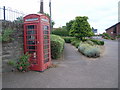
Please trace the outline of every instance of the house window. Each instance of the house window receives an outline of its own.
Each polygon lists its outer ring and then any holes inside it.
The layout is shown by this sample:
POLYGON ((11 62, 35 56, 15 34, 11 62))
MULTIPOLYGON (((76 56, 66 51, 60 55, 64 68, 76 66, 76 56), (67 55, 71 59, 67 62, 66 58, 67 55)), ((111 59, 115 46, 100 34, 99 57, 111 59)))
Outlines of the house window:
POLYGON ((113 32, 114 33, 116 33, 116 29, 117 29, 115 25, 113 32))

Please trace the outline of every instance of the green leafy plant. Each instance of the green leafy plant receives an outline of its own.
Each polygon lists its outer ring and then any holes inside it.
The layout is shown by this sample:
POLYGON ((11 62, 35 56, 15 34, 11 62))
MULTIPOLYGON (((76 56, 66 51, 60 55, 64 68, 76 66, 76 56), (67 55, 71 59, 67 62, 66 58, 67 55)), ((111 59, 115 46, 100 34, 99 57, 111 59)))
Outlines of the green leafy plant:
POLYGON ((30 64, 29 59, 30 55, 27 53, 25 54, 19 58, 20 59, 16 62, 12 60, 8 61, 7 64, 8 64, 15 67, 17 70, 21 72, 25 72, 29 70, 30 64))
POLYGON ((30 56, 27 52, 25 55, 21 56, 19 60, 16 65, 17 70, 21 72, 26 71, 28 71, 30 66, 30 63, 28 59, 29 59, 30 56))
POLYGON ((0 41, 7 42, 8 42, 12 40, 12 36, 13 30, 9 28, 6 29, 2 31, 2 35, 0 37, 0 41))

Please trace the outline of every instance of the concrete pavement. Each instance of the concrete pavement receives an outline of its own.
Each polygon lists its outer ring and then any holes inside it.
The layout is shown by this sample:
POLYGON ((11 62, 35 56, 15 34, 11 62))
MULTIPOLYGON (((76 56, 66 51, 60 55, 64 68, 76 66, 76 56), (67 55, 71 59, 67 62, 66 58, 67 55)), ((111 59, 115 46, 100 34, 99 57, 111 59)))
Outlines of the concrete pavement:
POLYGON ((15 72, 11 72, 3 73, 3 88, 117 88, 118 86, 118 42, 110 41, 105 41, 105 50, 104 55, 99 58, 95 59, 89 59, 79 53, 76 48, 69 44, 66 44, 65 47, 64 53, 63 60, 54 61, 56 62, 54 63, 58 63, 58 67, 54 68, 51 68, 42 73, 33 71, 25 73, 15 72))

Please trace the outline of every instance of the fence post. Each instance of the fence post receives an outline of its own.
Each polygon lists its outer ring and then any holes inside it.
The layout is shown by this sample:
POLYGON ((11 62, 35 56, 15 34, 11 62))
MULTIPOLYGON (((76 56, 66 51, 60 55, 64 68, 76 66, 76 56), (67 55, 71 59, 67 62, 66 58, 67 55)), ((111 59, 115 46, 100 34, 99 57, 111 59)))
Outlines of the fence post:
POLYGON ((3 12, 4 16, 3 14, 4 17, 4 20, 6 20, 5 13, 5 6, 3 6, 3 10, 4 14, 3 12))

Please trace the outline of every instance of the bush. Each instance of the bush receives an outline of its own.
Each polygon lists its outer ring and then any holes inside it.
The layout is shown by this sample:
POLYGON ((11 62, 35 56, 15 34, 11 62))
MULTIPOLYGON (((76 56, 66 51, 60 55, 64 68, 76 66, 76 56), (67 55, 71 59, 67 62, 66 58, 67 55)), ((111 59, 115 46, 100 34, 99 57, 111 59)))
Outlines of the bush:
POLYGON ((71 40, 71 44, 75 46, 77 48, 78 48, 80 41, 80 40, 76 38, 72 38, 71 40))
POLYGON ((53 34, 61 36, 69 36, 69 32, 66 30, 53 30, 52 33, 53 34))
POLYGON ((67 43, 71 43, 71 40, 75 37, 62 37, 65 41, 67 43))
POLYGON ((90 44, 86 43, 80 43, 80 46, 78 47, 78 51, 85 55, 85 56, 90 57, 99 57, 100 55, 100 48, 99 48, 96 46, 91 46, 90 44))
POLYGON ((52 59, 56 59, 59 58, 63 50, 65 41, 64 42, 64 38, 63 40, 60 36, 55 35, 51 35, 51 55, 52 59))
POLYGON ((13 32, 13 30, 8 28, 9 29, 6 29, 2 31, 2 35, 0 35, 0 41, 3 42, 1 41, 5 42, 8 42, 12 40, 12 37, 11 36, 13 32))
POLYGON ((90 39, 94 44, 99 45, 104 45, 104 41, 97 40, 91 39, 90 39))

